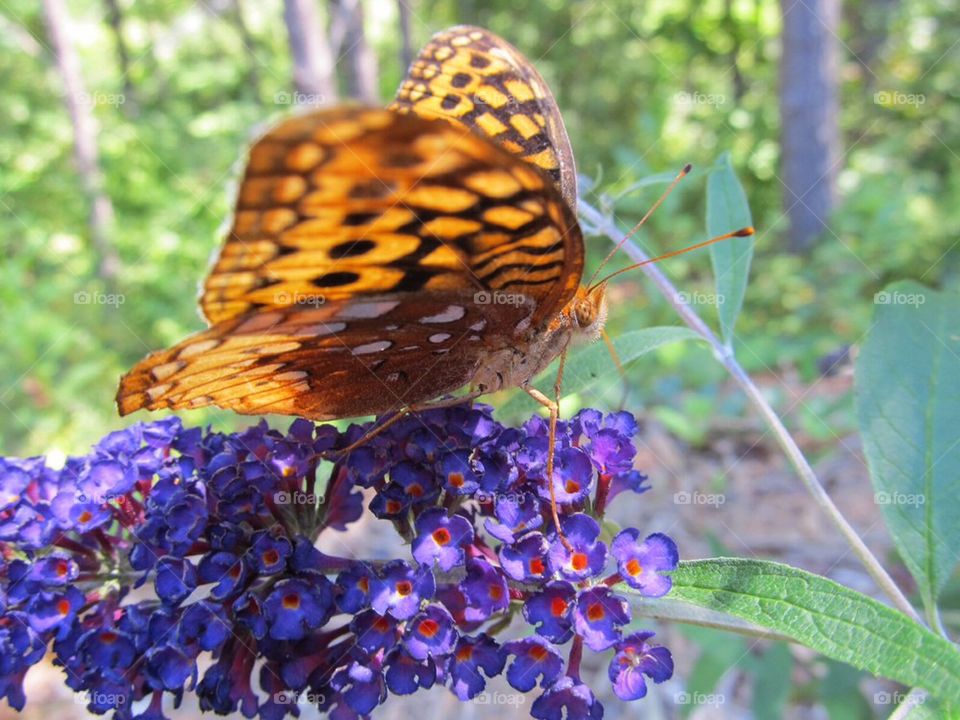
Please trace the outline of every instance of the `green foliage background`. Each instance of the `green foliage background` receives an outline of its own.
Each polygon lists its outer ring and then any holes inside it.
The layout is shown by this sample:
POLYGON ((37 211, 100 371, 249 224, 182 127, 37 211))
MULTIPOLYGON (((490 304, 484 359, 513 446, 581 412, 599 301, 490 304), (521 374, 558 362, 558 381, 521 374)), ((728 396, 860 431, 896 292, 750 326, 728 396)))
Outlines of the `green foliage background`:
MULTIPOLYGON (((534 60, 559 99, 582 173, 596 181, 589 198, 613 197, 644 177, 692 164, 705 170, 726 150, 747 191, 758 233, 752 276, 736 337, 741 361, 755 372, 796 365, 805 379, 815 377, 818 357, 861 339, 870 324, 874 293, 892 279, 912 277, 932 286, 956 285, 960 260, 955 248, 960 220, 960 106, 955 76, 960 18, 952 1, 845 2, 840 120, 846 150, 838 177, 842 199, 832 228, 809 258, 787 254, 778 167, 777 75, 779 8, 773 0, 539 1, 426 0, 413 4, 412 34, 415 47, 447 25, 463 22, 483 25, 504 36, 534 60), (883 91, 918 95, 923 102, 890 105, 877 98, 883 91)), ((93 0, 69 1, 71 35, 80 52, 86 89, 95 100, 102 163, 117 219, 112 239, 122 264, 114 287, 100 279, 87 228, 87 211, 72 159, 72 131, 38 6, 33 0, 9 0, 0 6, 0 291, 4 349, 0 366, 0 446, 4 454, 77 453, 106 431, 120 426, 112 401, 118 376, 141 356, 201 327, 194 296, 229 210, 229 187, 250 130, 289 108, 274 100, 291 89, 291 66, 280 0, 244 5, 254 44, 246 47, 236 26, 219 5, 172 0, 123 3, 132 92, 123 104, 110 104, 109 96, 126 92, 103 3, 93 0), (82 304, 80 292, 122 295, 123 304, 82 304)), ((721 373, 696 343, 668 346, 632 366, 632 409, 653 408, 692 427, 715 412, 740 412, 714 400, 721 373)), ((652 252, 663 252, 704 239, 705 180, 696 170, 653 219, 640 241, 652 252)), ((643 325, 676 324, 666 303, 646 292, 639 274, 619 280, 609 327, 614 336, 643 325)), ((395 3, 378 0, 367 5, 368 35, 379 56, 382 98, 390 98, 402 75, 395 3)), ((665 270, 686 292, 713 292, 708 253, 693 253, 670 261, 665 270)), ((616 206, 623 225, 637 220, 661 189, 653 186, 626 194, 616 206)), ((189 418, 231 428, 246 421, 218 411, 202 411, 189 418)), ((609 246, 595 238, 590 249, 594 264, 609 246)), ((699 308, 714 322, 712 308, 699 308)))

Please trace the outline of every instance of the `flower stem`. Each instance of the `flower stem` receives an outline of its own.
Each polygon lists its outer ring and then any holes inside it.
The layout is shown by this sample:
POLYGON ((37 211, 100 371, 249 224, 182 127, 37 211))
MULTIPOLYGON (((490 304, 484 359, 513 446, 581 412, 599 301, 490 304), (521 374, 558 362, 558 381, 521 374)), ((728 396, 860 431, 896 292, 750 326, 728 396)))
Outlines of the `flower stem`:
MULTIPOLYGON (((846 540, 868 573, 897 608, 918 622, 923 622, 916 610, 830 498, 797 444, 760 390, 736 359, 731 348, 724 345, 697 313, 680 300, 676 288, 654 263, 640 268, 675 310, 683 321, 709 344, 716 358, 730 374, 764 418, 788 459, 816 504, 824 511, 846 540)), ((625 234, 612 220, 584 200, 578 202, 579 214, 595 232, 606 236, 616 244, 624 240, 625 234)), ((649 259, 646 253, 629 239, 621 247, 636 263, 649 259)))

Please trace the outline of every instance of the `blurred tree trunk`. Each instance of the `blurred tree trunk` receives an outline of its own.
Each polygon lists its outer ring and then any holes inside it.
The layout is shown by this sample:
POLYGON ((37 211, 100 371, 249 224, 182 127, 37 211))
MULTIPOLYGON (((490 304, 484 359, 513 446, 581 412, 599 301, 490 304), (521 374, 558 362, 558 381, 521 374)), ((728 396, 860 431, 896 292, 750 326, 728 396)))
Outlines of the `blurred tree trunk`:
POLYGON ((330 0, 330 36, 334 54, 338 56, 337 64, 343 67, 347 96, 368 103, 376 103, 378 99, 378 72, 376 56, 366 40, 364 28, 364 15, 361 0, 330 0))
POLYGON ((299 100, 305 100, 311 104, 330 104, 336 101, 338 97, 333 59, 327 34, 320 16, 316 0, 284 0, 284 18, 288 33, 294 65, 294 82, 298 93, 306 97, 299 100))
POLYGON ((43 0, 43 12, 50 43, 64 87, 64 98, 72 123, 74 135, 74 157, 82 187, 90 207, 88 223, 93 250, 97 257, 97 273, 109 286, 114 281, 119 268, 119 259, 110 239, 114 215, 112 203, 105 190, 103 174, 100 166, 97 143, 97 131, 93 110, 96 95, 92 96, 86 91, 80 69, 79 59, 71 43, 67 30, 69 20, 63 0, 43 0))
POLYGON ((124 100, 122 107, 125 114, 131 116, 137 115, 139 109, 130 73, 131 69, 130 54, 123 32, 123 16, 118 0, 105 0, 107 21, 113 33, 118 63, 122 77, 124 100))
POLYGON ((835 178, 840 158, 837 95, 837 57, 836 38, 840 0, 780 0, 783 17, 782 55, 780 68, 781 170, 784 187, 783 204, 790 223, 789 244, 791 252, 806 252, 827 227, 835 201, 835 178))
POLYGON ((398 10, 401 39, 401 59, 404 70, 409 67, 413 60, 413 51, 411 39, 410 20, 411 13, 409 0, 398 0, 398 10))

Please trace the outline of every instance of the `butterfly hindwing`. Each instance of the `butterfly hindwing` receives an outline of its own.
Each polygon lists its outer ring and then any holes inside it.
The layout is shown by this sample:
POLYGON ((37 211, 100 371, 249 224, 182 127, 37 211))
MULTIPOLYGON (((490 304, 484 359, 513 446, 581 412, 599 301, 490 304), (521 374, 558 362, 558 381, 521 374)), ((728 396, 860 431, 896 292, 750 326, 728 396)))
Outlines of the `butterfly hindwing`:
POLYGON ((569 206, 576 208, 577 188, 574 157, 557 103, 548 86, 529 60, 510 44, 487 30, 469 26, 458 26, 436 34, 421 51, 410 67, 391 107, 425 117, 440 117, 461 124, 493 140, 502 147, 547 172, 557 184, 569 206))
POLYGON ((387 413, 455 391, 469 381, 493 341, 508 345, 511 328, 526 314, 521 307, 500 307, 492 314, 490 306, 475 303, 472 296, 442 292, 426 298, 390 295, 349 302, 334 302, 320 306, 261 309, 220 322, 171 348, 149 355, 122 379, 117 402, 122 415, 140 409, 185 409, 214 405, 245 414, 287 414, 319 420, 387 413))

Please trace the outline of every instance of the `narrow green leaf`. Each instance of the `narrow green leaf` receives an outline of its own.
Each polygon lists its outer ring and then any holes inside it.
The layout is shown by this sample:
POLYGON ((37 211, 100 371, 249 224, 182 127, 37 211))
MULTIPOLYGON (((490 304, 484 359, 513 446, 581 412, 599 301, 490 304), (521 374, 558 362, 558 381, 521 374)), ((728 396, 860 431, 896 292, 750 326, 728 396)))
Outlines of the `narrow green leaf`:
POLYGON ((834 659, 905 684, 924 688, 934 696, 955 703, 960 701, 960 652, 951 643, 895 610, 869 597, 828 579, 778 563, 743 559, 717 558, 683 563, 673 575, 674 585, 670 597, 729 614, 773 630, 834 659))
MULTIPOLYGON (((597 342, 571 352, 567 360, 564 377, 563 394, 581 392, 602 381, 612 385, 619 381, 618 372, 605 342, 597 342)), ((667 326, 646 328, 625 333, 612 342, 621 361, 625 364, 664 345, 678 341, 700 339, 699 335, 688 328, 667 326)), ((501 405, 498 411, 503 418, 527 414, 540 406, 523 392, 516 392, 509 400, 501 405)), ((533 385, 552 398, 556 372, 555 362, 537 378, 533 385)))
POLYGON ((933 291, 911 281, 892 284, 874 297, 877 307, 875 320, 856 363, 856 396, 859 424, 875 494, 901 556, 918 583, 928 614, 934 611, 937 598, 957 564, 956 548, 960 545, 960 515, 957 510, 960 493, 960 302, 959 295, 933 291))
MULTIPOLYGON (((754 244, 754 237, 731 239, 709 246, 715 278, 716 293, 714 298, 718 313, 722 338, 727 347, 732 347, 735 325, 742 306, 747 285, 754 244)), ((738 230, 753 224, 750 210, 745 193, 732 167, 729 153, 724 153, 710 172, 707 182, 706 228, 709 238, 738 230)))

